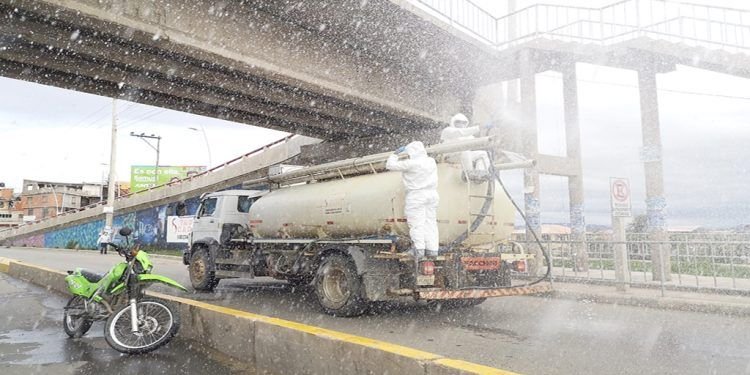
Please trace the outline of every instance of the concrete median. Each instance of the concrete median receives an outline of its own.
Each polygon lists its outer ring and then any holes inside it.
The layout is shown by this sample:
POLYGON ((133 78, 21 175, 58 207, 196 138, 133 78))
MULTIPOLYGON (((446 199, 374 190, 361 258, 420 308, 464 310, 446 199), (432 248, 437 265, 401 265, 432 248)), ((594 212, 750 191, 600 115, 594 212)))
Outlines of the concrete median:
MULTIPOLYGON (((148 292, 152 296, 170 301, 179 307, 182 323, 179 337, 195 341, 247 364, 258 373, 283 374, 317 374, 321 373, 364 374, 513 374, 503 370, 443 357, 439 355, 381 341, 290 321, 219 306, 190 299, 153 292, 148 292)), ((52 291, 67 294, 63 272, 22 262, 0 258, 0 271, 22 280, 46 287, 52 291)))

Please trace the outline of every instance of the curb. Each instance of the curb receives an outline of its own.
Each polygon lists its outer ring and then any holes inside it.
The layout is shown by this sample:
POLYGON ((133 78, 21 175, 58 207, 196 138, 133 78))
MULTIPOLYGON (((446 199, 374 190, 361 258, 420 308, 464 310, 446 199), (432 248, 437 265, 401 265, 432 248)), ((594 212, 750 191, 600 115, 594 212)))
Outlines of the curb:
MULTIPOLYGON (((205 346, 249 364, 259 373, 293 374, 312 373, 369 374, 375 373, 405 374, 480 374, 513 375, 513 372, 472 363, 382 341, 276 318, 224 307, 190 299, 153 292, 146 292, 152 296, 168 300, 178 306, 182 318, 181 337, 196 341, 205 346)), ((0 257, 0 271, 19 279, 45 287, 49 290, 68 295, 67 286, 64 280, 66 273, 40 266, 0 257)))
POLYGON ((681 298, 669 297, 642 297, 630 295, 616 296, 618 295, 606 295, 591 293, 562 290, 558 289, 551 293, 552 298, 582 301, 591 301, 596 303, 631 306, 644 307, 662 310, 674 310, 692 312, 716 314, 741 317, 750 317, 750 305, 726 302, 718 303, 701 300, 693 300, 681 298))
MULTIPOLYGON (((25 249, 23 248, 42 250, 47 251, 51 251, 73 253, 85 253, 89 252, 94 253, 99 250, 92 249, 94 250, 86 249, 65 249, 59 248, 37 247, 14 247, 20 249, 25 249)), ((146 251, 151 258, 160 258, 174 260, 182 261, 182 257, 178 256, 162 254, 156 254, 146 251)))

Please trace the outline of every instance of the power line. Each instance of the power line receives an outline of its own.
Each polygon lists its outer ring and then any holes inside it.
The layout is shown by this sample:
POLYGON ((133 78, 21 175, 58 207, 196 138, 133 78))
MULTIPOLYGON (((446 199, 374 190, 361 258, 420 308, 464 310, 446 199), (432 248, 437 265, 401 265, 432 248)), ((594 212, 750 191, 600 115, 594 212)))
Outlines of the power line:
POLYGON ((156 109, 155 111, 140 118, 133 120, 128 121, 125 125, 121 126, 121 128, 125 128, 130 127, 146 120, 152 118, 165 112, 166 112, 166 109, 156 109))
MULTIPOLYGON (((106 123, 108 122, 101 123, 100 125, 92 126, 96 123, 111 115, 111 113, 107 114, 105 114, 104 117, 101 117, 93 122, 94 123, 89 124, 91 129, 100 129, 109 124, 106 123)), ((122 109, 117 112, 118 117, 124 113, 132 109, 138 103, 132 102, 130 102, 129 105, 122 109)))
POLYGON ((91 113, 71 126, 72 127, 74 128, 79 126, 109 106, 108 104, 104 104, 104 105, 92 113, 91 113))

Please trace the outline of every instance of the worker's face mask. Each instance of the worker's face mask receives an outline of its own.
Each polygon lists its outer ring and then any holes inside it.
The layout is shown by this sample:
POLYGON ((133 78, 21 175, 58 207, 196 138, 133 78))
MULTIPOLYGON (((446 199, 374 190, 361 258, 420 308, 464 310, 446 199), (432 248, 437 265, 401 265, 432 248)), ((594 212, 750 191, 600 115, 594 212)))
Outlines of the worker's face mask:
POLYGON ((457 120, 455 121, 454 122, 454 126, 458 128, 464 128, 468 126, 468 121, 457 120))

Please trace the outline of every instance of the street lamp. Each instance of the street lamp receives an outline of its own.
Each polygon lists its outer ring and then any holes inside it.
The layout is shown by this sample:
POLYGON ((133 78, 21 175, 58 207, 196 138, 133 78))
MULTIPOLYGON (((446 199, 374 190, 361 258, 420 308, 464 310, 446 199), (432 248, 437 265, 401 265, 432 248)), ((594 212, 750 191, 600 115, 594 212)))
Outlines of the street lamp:
POLYGON ((205 130, 205 129, 201 124, 200 129, 193 127, 189 127, 186 129, 192 130, 198 132, 198 131, 202 132, 203 136, 206 146, 208 157, 208 168, 211 168, 213 164, 212 165, 212 161, 210 147, 205 130))

